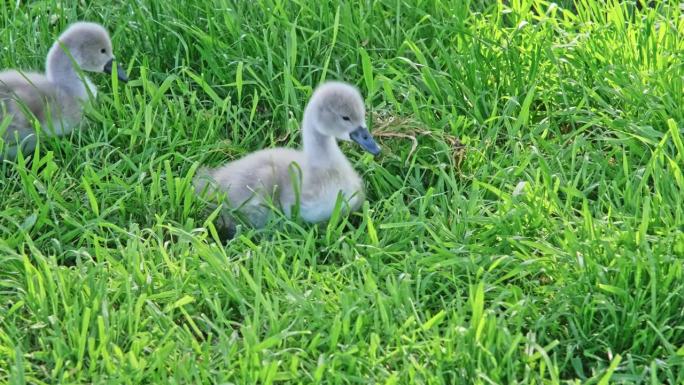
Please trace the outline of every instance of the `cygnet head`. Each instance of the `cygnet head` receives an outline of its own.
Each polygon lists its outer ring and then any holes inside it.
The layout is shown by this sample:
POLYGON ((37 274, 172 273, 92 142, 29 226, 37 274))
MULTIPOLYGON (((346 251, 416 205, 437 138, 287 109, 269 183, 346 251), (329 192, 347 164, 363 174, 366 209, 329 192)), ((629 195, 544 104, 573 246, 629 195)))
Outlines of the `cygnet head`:
MULTIPOLYGON (((50 56, 54 54, 56 50, 62 51, 66 49, 83 71, 98 72, 102 72, 111 74, 115 58, 110 37, 106 29, 99 24, 88 22, 78 22, 73 24, 60 36, 51 49, 50 56)), ((128 80, 122 67, 117 66, 117 76, 120 80, 125 82, 128 80)))
POLYGON ((357 143, 366 151, 374 155, 380 154, 380 148, 367 129, 365 122, 365 109, 363 99, 358 89, 350 84, 339 82, 327 82, 318 87, 313 94, 306 110, 306 118, 310 120, 313 128, 320 134, 347 141, 352 140, 357 143))

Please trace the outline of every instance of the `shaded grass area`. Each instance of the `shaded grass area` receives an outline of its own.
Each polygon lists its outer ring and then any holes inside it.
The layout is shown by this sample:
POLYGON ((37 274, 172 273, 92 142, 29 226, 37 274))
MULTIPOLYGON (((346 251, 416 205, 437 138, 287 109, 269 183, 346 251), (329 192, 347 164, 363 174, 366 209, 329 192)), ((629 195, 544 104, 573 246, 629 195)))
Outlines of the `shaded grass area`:
POLYGON ((0 67, 40 68, 51 42, 68 23, 80 19, 103 22, 111 31, 117 54, 135 81, 113 87, 106 76, 91 76, 102 89, 84 127, 67 138, 45 140, 31 161, 2 162, 0 229, 0 379, 13 383, 427 383, 680 383, 684 381, 684 190, 683 10, 674 2, 625 2, 465 1, 374 0, 351 2, 176 0, 165 2, 113 2, 39 1, 0 8, 0 67), (216 165, 262 147, 299 144, 298 122, 313 87, 325 78, 355 82, 366 96, 370 126, 383 146, 383 157, 374 160, 348 145, 343 147, 367 182, 368 202, 360 212, 316 227, 280 218, 261 231, 242 229, 234 240, 222 246, 190 182, 198 165, 216 165))

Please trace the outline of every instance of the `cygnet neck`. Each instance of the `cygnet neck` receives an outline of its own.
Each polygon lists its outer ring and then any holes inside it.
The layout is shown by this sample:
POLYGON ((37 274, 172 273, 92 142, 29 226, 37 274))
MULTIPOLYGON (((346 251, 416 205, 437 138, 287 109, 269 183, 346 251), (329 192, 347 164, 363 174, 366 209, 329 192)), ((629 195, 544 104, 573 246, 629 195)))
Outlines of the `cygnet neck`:
POLYGON ((46 76, 48 80, 71 95, 80 99, 88 99, 88 94, 84 83, 85 79, 82 80, 73 65, 72 60, 67 54, 59 42, 56 42, 49 51, 46 62, 46 76))
POLYGON ((320 133, 317 129, 315 119, 311 118, 307 107, 304 115, 303 124, 303 151, 307 159, 308 163, 311 167, 320 168, 332 165, 337 164, 344 156, 339 147, 336 138, 320 133))

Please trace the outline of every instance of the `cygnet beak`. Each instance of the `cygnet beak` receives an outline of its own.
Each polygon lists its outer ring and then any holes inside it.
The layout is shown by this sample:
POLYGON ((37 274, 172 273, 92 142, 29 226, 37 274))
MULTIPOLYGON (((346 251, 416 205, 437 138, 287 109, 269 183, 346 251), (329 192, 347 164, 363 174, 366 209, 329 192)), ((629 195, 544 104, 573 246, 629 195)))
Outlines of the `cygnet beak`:
MULTIPOLYGON (((121 65, 117 63, 116 70, 118 79, 124 83, 128 81, 128 78, 124 70, 121 66, 121 65)), ((114 66, 114 58, 111 58, 105 65, 103 71, 104 72, 108 74, 111 74, 114 66)))
POLYGON ((366 151, 375 156, 379 154, 381 150, 380 148, 366 127, 361 126, 356 129, 350 133, 350 137, 353 141, 357 143, 366 151))

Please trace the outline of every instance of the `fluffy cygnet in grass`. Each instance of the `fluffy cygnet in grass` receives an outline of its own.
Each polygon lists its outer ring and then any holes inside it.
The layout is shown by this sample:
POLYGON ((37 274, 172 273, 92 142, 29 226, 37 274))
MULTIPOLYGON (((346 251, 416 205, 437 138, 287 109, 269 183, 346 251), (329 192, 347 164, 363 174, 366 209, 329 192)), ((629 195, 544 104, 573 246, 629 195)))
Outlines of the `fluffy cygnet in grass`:
MULTIPOLYGON (((111 73, 114 68, 114 56, 109 35, 105 28, 98 24, 86 22, 78 22, 71 25, 52 46, 47 56, 45 74, 12 70, 0 71, 0 135, 5 142, 6 156, 13 159, 16 155, 18 140, 24 152, 32 151, 36 143, 33 118, 37 119, 44 134, 60 136, 70 133, 80 122, 83 114, 83 103, 89 100, 89 95, 96 96, 96 88, 88 78, 79 73, 79 69, 85 71, 111 73)), ((116 69, 118 79, 126 83, 127 78, 123 69, 118 65, 116 69)))
MULTIPOLYGON (((196 191, 201 192, 206 188, 210 191, 220 190, 225 192, 231 208, 237 209, 254 227, 262 227, 266 222, 270 213, 270 204, 279 206, 289 218, 298 203, 300 217, 307 222, 315 223, 329 219, 334 210, 340 193, 343 199, 343 207, 347 210, 358 210, 365 197, 362 180, 338 146, 337 140, 354 141, 374 156, 380 154, 380 149, 366 127, 364 102, 359 91, 349 84, 338 82, 327 82, 315 90, 305 110, 302 125, 303 146, 301 150, 278 148, 259 150, 218 168, 200 170, 195 180, 196 191)), ((233 221, 224 213, 221 218, 230 232, 233 226, 233 221)))

